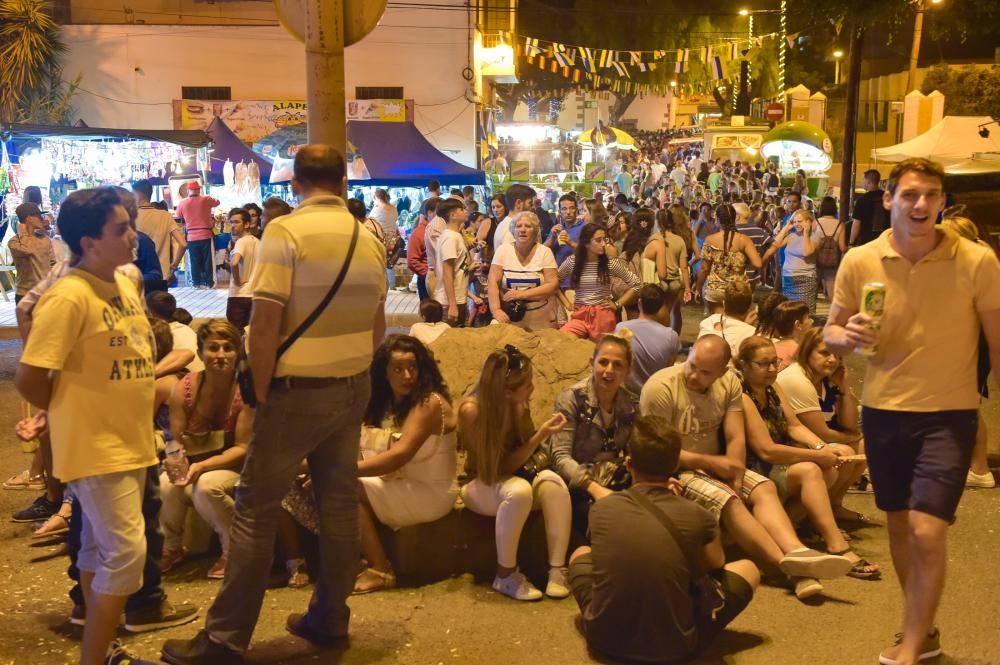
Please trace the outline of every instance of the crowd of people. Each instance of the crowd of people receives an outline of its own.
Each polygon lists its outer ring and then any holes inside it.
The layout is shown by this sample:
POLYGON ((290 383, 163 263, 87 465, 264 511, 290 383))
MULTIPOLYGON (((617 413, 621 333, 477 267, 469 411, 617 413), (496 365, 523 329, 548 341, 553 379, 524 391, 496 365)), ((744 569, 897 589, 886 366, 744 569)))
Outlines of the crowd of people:
POLYGON ((168 601, 160 576, 184 561, 187 511, 193 509, 218 537, 220 554, 207 573, 223 582, 195 638, 166 640, 161 658, 175 665, 240 663, 249 646, 275 558, 283 555, 290 587, 316 582, 308 610, 288 617, 288 632, 324 647, 345 646, 350 618, 348 596, 390 590, 398 581, 377 526, 395 529, 439 520, 457 505, 495 520, 495 591, 518 601, 574 598, 581 609, 580 630, 595 655, 646 662, 680 661, 700 651, 751 602, 763 570, 804 600, 823 593, 822 580, 845 577, 875 582, 883 570, 853 547, 850 531, 874 520, 843 505, 847 492, 873 485, 877 505, 888 512, 894 564, 907 600, 902 635, 878 657, 882 664, 912 665, 941 651, 933 616, 944 580, 944 535, 966 483, 988 487, 984 424, 976 414, 989 360, 1000 360, 1000 261, 976 239, 972 221, 955 216, 934 224, 944 205, 940 167, 920 159, 902 163, 890 174, 880 213, 859 203, 846 230, 825 198, 813 217, 804 191, 785 190, 757 166, 703 161, 697 150, 683 149, 661 172, 644 162, 627 165, 605 197, 559 197, 557 219, 544 220, 535 190, 517 183, 490 201, 490 215, 476 215, 473 190, 442 193, 436 182, 406 243, 407 262, 417 276, 422 321, 404 334, 385 335, 384 300, 403 241, 386 192, 379 190, 372 210, 346 199, 345 160, 329 146, 310 145, 296 155, 293 185, 301 205, 271 220, 257 242, 247 210, 232 210, 234 287, 227 316, 190 328, 169 293, 148 286, 133 262, 143 187, 82 190, 69 195, 59 212, 58 231, 72 253, 22 295, 17 309, 25 346, 15 381, 23 397, 41 411, 18 427, 41 440, 38 478, 46 482, 44 534, 68 528, 74 587, 71 621, 85 626, 80 663, 141 663, 114 637, 121 618, 132 633, 196 620, 199 608, 168 601), (532 421, 533 362, 527 353, 511 345, 489 352, 468 395, 452 395, 429 345, 453 327, 491 324, 539 331, 550 327, 595 343, 587 377, 561 391, 543 423, 532 421), (541 511, 549 566, 543 589, 519 570, 518 550, 528 516, 541 511), (853 393, 843 356, 859 347, 873 348, 861 399, 853 393), (705 303, 697 338, 683 345, 679 303, 705 303), (885 285, 882 319, 860 300, 869 281, 885 285), (945 369, 931 378, 927 358, 945 337, 952 339, 945 369), (826 329, 815 327, 817 294, 822 288, 832 303, 826 329), (318 539, 319 561, 309 571, 300 540, 307 533, 318 539), (748 558, 727 559, 720 540, 725 533, 748 558), (699 184, 704 170, 718 186, 699 184), (956 278, 969 289, 950 292, 956 278))

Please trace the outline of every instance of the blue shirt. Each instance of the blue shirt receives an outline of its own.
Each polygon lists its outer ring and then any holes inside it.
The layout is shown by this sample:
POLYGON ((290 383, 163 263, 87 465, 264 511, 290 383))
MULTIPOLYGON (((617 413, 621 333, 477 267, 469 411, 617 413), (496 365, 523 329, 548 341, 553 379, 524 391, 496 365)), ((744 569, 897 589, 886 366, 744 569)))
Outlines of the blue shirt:
MULTIPOLYGON (((570 244, 563 245, 559 245, 557 240, 553 240, 551 247, 558 267, 575 252, 574 248, 570 244)), ((583 221, 578 219, 577 223, 565 228, 570 238, 575 242, 579 241, 581 231, 585 225, 583 221)), ((571 277, 569 277, 561 282, 561 288, 571 288, 571 277)), ((545 243, 548 244, 548 240, 553 238, 554 233, 550 233, 545 243)))
POLYGON ((146 283, 151 280, 163 280, 162 271, 157 254, 154 241, 146 234, 137 230, 137 240, 138 246, 137 259, 133 262, 140 270, 146 283))
POLYGON ((680 348, 680 339, 676 332, 671 328, 652 320, 632 319, 618 324, 615 330, 617 332, 626 327, 634 334, 631 343, 633 354, 633 362, 631 372, 626 381, 626 387, 638 394, 651 375, 660 370, 673 365, 680 348))

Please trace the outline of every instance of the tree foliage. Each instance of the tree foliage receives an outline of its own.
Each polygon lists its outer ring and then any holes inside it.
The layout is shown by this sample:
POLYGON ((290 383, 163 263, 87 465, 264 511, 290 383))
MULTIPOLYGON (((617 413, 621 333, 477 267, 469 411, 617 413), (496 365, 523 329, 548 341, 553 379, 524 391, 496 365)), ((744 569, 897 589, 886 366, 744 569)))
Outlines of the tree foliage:
POLYGON ((60 59, 68 50, 59 36, 60 28, 50 14, 48 0, 0 0, 0 73, 0 120, 7 122, 36 122, 42 124, 68 124, 73 112, 71 101, 79 84, 79 78, 68 84, 63 82, 60 59))
POLYGON ((989 68, 978 68, 974 66, 954 67, 941 65, 930 68, 920 90, 925 94, 937 90, 945 95, 944 111, 945 115, 976 116, 989 116, 1000 120, 1000 66, 993 66, 989 68))

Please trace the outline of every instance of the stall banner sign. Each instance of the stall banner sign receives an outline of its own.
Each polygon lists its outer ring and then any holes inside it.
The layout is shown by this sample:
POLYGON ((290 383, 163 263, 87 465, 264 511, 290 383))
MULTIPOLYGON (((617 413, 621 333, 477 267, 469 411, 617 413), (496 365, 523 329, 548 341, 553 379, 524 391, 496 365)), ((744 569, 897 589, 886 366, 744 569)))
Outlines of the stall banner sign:
POLYGON ((587 182, 604 182, 606 179, 606 166, 604 162, 588 162, 585 167, 585 175, 584 180, 587 182))
POLYGON ((712 136, 712 149, 739 149, 744 150, 752 148, 760 150, 763 134, 716 134, 712 136))
POLYGON ((510 163, 509 180, 513 182, 527 182, 530 177, 529 161, 511 161, 510 163))
MULTIPOLYGON (((224 101, 174 100, 174 129, 205 130, 214 117, 220 117, 226 124, 243 142, 251 144, 283 127, 307 122, 307 102, 299 100, 258 100, 224 101)), ((346 104, 346 120, 404 122, 408 120, 410 104, 405 100, 397 99, 383 100, 348 100, 346 104)))

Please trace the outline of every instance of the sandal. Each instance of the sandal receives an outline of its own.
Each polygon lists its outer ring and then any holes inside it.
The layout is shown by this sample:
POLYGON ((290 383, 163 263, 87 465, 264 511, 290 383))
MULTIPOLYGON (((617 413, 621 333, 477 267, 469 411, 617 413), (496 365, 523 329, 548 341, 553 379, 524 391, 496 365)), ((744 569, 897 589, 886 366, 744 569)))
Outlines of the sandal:
POLYGON ((289 573, 289 577, 287 583, 287 587, 292 588, 302 588, 308 585, 310 581, 309 575, 307 569, 305 560, 301 559, 295 559, 285 562, 289 573))
POLYGON ((35 476, 31 476, 30 470, 26 469, 25 470, 12 476, 2 483, 3 490, 22 490, 41 491, 46 489, 46 484, 44 474, 40 474, 35 476))
POLYGON ((58 512, 47 519, 40 527, 35 530, 31 536, 32 539, 41 539, 68 533, 69 529, 69 516, 64 516, 58 512))
POLYGON ((828 553, 836 555, 845 556, 852 553, 858 556, 858 561, 854 562, 847 576, 863 580, 873 581, 880 580, 882 575, 881 570, 878 564, 873 564, 853 552, 851 547, 839 552, 835 552, 828 550, 828 553))
POLYGON ((841 506, 834 509, 834 516, 836 521, 845 521, 859 524, 864 526, 879 527, 883 525, 862 513, 850 510, 841 506))
POLYGON ((391 569, 386 572, 379 571, 373 568, 368 568, 358 575, 353 593, 355 595, 361 595, 378 591, 390 589, 396 587, 396 578, 394 573, 391 569), (358 586, 366 576, 376 578, 376 581, 371 586, 363 587, 358 586))

